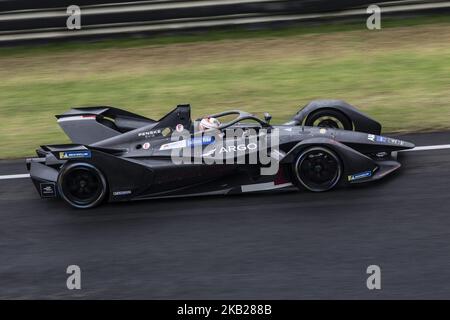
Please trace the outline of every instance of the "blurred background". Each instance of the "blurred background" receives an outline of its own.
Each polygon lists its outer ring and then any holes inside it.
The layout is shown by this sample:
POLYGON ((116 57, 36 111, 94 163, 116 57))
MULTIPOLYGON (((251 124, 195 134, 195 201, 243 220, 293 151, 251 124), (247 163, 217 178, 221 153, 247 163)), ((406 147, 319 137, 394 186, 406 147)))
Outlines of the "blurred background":
POLYGON ((365 24, 370 15, 366 10, 373 1, 355 0, 328 1, 324 0, 196 0, 172 1, 68 0, 50 1, 0 0, 0 138, 0 158, 16 158, 32 155, 35 148, 42 144, 68 142, 53 117, 73 106, 112 105, 154 118, 162 116, 177 104, 190 103, 195 117, 225 109, 238 108, 258 114, 268 111, 273 115, 273 122, 285 121, 310 100, 322 98, 342 99, 356 106, 383 123, 386 132, 441 130, 450 126, 450 1, 396 1, 376 3, 381 9, 381 30, 369 30, 365 24), (81 8, 81 30, 68 30, 66 23, 68 18, 67 7, 76 4, 81 8))

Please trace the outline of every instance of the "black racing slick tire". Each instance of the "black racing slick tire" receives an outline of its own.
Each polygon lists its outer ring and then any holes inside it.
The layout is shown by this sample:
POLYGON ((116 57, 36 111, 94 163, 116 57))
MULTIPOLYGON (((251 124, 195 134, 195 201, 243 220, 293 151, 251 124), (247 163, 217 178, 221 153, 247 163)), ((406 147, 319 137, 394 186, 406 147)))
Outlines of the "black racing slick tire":
POLYGON ((79 209, 85 209, 92 208, 102 203, 106 196, 107 192, 107 183, 105 178, 101 171, 91 164, 79 162, 65 164, 58 175, 57 185, 60 196, 68 203, 72 206, 79 209))
POLYGON ((304 188, 313 192, 323 192, 333 189, 338 183, 342 177, 343 167, 341 161, 335 152, 325 147, 316 146, 303 150, 298 156, 293 166, 294 181, 299 188, 304 188))
POLYGON ((321 109, 323 110, 318 110, 310 114, 307 118, 305 122, 305 126, 312 126, 328 128, 348 130, 353 130, 353 126, 351 122, 346 115, 339 111, 331 109, 321 109))

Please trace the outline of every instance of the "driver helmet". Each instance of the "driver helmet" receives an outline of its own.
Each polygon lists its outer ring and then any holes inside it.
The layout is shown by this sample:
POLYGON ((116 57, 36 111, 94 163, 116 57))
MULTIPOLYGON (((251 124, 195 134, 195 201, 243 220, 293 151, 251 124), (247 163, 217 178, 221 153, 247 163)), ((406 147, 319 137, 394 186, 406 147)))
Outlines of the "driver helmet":
POLYGON ((215 129, 219 128, 221 124, 219 120, 215 118, 211 117, 207 117, 202 119, 199 125, 199 130, 202 131, 208 130, 211 129, 215 129))

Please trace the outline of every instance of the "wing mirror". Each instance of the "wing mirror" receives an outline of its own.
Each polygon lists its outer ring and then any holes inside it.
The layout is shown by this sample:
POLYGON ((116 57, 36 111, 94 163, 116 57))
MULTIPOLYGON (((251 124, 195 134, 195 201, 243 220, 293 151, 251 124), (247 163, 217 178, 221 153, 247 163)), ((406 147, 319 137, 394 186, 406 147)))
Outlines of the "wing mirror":
POLYGON ((264 113, 264 118, 267 123, 270 123, 270 121, 272 118, 272 116, 267 112, 264 113))

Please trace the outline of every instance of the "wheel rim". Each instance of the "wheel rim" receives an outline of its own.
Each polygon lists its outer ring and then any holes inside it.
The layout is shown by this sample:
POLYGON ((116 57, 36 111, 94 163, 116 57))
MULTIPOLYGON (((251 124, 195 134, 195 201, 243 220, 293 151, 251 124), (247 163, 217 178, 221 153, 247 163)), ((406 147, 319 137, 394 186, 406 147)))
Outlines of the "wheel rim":
POLYGON ((311 191, 317 191, 317 192, 329 190, 335 186, 340 179, 341 175, 341 166, 340 161, 334 153, 324 148, 315 148, 307 151, 298 158, 296 165, 296 171, 297 177, 301 184, 311 191))
POLYGON ((76 207, 82 208, 86 208, 94 206, 103 199, 104 195, 105 195, 106 183, 100 172, 93 166, 86 164, 76 164, 65 169, 60 176, 59 181, 59 185, 61 196, 70 204, 76 207))
POLYGON ((313 122, 313 126, 328 128, 340 129, 344 129, 345 127, 341 120, 333 116, 323 116, 318 118, 313 122))

